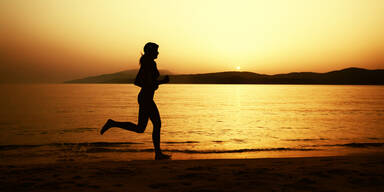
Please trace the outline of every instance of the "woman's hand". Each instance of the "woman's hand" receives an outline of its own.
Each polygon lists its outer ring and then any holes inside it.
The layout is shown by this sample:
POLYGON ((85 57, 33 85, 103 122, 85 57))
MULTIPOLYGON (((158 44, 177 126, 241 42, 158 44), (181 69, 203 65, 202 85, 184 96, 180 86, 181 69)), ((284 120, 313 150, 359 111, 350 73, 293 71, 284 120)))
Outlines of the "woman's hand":
POLYGON ((163 80, 164 83, 168 83, 169 81, 169 77, 170 76, 166 75, 163 80))
POLYGON ((168 83, 169 81, 169 77, 170 76, 166 75, 163 80, 157 81, 157 83, 158 85, 168 83))

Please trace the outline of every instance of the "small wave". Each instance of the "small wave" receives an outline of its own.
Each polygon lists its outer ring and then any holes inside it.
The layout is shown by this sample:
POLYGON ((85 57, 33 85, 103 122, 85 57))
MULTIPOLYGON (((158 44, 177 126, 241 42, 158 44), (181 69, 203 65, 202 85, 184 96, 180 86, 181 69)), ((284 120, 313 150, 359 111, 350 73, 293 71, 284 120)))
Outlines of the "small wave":
POLYGON ((314 145, 299 145, 302 147, 310 147, 314 148, 323 147, 343 147, 360 148, 377 147, 384 147, 384 143, 355 143, 355 142, 353 143, 336 144, 332 144, 314 145))
MULTIPOLYGON (((96 148, 90 148, 85 151, 88 153, 97 153, 114 152, 152 152, 155 150, 153 149, 115 149, 99 147, 94 147, 96 148)), ((165 151, 167 150, 163 150, 161 151, 165 151)))
POLYGON ((94 131, 98 129, 96 128, 92 128, 85 127, 81 128, 67 129, 61 130, 61 132, 66 133, 72 133, 70 132, 81 133, 90 131, 94 131))
POLYGON ((366 139, 373 140, 384 140, 384 138, 373 137, 369 137, 366 139))
POLYGON ((319 138, 317 139, 285 139, 285 141, 319 141, 328 140, 330 139, 323 138, 319 138))
POLYGON ((189 153, 199 153, 203 154, 216 153, 236 153, 253 152, 272 151, 312 151, 316 149, 304 148, 253 148, 250 149, 245 149, 227 150, 164 150, 170 152, 189 153))
POLYGON ((196 143, 201 143, 197 141, 191 141, 177 142, 167 141, 169 142, 163 142, 161 143, 170 144, 181 144, 196 143))
POLYGON ((347 143, 345 144, 340 144, 328 145, 324 145, 322 146, 337 147, 339 146, 344 147, 348 147, 359 148, 376 147, 384 147, 384 143, 347 143))
POLYGON ((40 147, 44 145, 0 145, 0 151, 3 150, 10 150, 24 148, 29 148, 40 147))
POLYGON ((84 146, 88 146, 93 147, 91 146, 98 147, 98 146, 105 147, 114 147, 130 145, 137 144, 143 144, 145 143, 133 142, 83 142, 81 143, 56 143, 42 144, 38 144, 32 145, 34 144, 28 145, 0 145, 0 150, 9 150, 27 148, 34 148, 46 146, 53 146, 57 147, 68 146, 80 146, 78 147, 84 146))
MULTIPOLYGON (((238 153, 253 152, 274 151, 313 151, 317 149, 305 148, 255 148, 253 149, 246 149, 226 150, 186 150, 168 149, 164 149, 161 151, 168 152, 178 153, 197 154, 210 154, 231 153, 238 153)), ((112 152, 152 152, 155 150, 151 149, 120 149, 100 148, 91 148, 85 151, 89 153, 112 152)))
POLYGON ((120 146, 136 144, 142 144, 144 143, 134 142, 85 142, 81 143, 54 143, 48 144, 46 145, 55 146, 104 146, 109 147, 120 146))
POLYGON ((238 142, 241 143, 245 141, 242 139, 232 139, 232 141, 238 142))

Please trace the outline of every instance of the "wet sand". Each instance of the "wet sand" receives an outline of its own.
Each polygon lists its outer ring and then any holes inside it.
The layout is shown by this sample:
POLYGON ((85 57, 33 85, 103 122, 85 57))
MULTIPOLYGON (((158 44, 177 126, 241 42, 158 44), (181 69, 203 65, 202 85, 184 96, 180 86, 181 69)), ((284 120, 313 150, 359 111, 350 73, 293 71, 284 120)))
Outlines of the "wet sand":
POLYGON ((126 161, 78 162, 74 161, 40 164, 0 165, 0 191, 384 191, 384 154, 366 154, 362 155, 329 157, 289 158, 239 159, 201 160, 174 160, 156 161, 150 160, 126 161))

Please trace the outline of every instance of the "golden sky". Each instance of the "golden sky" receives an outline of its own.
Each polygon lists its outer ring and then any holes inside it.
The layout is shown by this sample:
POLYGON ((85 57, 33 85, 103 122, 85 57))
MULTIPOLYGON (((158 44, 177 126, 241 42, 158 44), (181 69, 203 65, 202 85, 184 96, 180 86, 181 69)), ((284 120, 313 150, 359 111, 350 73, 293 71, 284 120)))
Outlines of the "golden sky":
POLYGON ((45 0, 0 0, 0 65, 1 74, 0 82, 12 81, 20 78, 30 81, 60 81, 92 75, 116 72, 121 70, 138 68, 138 60, 144 44, 150 40, 160 45, 158 67, 177 73, 198 73, 241 70, 270 74, 304 71, 324 72, 353 66, 371 69, 384 68, 384 0, 378 0, 192 0, 45 0))

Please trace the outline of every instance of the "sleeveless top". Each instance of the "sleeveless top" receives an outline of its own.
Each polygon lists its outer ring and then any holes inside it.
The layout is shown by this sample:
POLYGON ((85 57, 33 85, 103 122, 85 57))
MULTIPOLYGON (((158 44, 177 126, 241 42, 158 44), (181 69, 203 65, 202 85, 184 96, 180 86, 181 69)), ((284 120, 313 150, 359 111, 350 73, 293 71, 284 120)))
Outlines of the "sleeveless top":
POLYGON ((141 65, 137 75, 136 76, 134 83, 135 85, 141 87, 142 89, 145 85, 145 76, 146 74, 150 74, 152 78, 152 84, 153 86, 156 82, 160 74, 159 73, 156 62, 154 60, 145 58, 145 55, 144 58, 141 59, 141 65))

